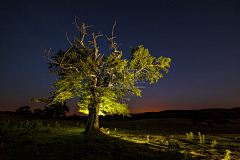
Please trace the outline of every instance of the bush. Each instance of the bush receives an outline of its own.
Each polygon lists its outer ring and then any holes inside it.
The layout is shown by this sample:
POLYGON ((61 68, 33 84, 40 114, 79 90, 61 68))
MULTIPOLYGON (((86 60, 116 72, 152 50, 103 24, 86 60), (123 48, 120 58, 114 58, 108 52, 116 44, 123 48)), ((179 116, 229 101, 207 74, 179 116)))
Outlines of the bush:
POLYGON ((55 122, 55 127, 58 129, 60 129, 60 123, 59 125, 58 121, 55 122))
POLYGON ((226 152, 225 156, 223 160, 231 160, 231 155, 230 157, 231 151, 230 150, 226 150, 226 152))
POLYGON ((7 121, 9 122, 5 122, 1 128, 1 131, 4 132, 8 131, 10 124, 10 120, 7 121))
POLYGON ((215 139, 212 143, 211 147, 213 148, 217 146, 217 141, 215 139))
POLYGON ((80 127, 84 127, 84 123, 83 122, 80 126, 80 127))
POLYGON ((202 133, 198 132, 199 134, 200 143, 203 144, 205 143, 205 136, 203 135, 202 137, 201 134, 202 133))
POLYGON ((47 125, 46 132, 52 132, 52 126, 51 128, 49 122, 47 125))
POLYGON ((193 140, 194 139, 194 135, 191 131, 190 134, 186 133, 186 138, 190 140, 193 140))

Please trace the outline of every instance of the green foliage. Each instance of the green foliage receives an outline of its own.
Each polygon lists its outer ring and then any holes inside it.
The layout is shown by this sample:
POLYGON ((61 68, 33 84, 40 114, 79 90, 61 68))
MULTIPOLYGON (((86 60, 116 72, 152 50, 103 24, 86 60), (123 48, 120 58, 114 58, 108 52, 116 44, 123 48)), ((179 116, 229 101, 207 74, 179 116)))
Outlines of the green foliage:
POLYGON ((231 160, 231 155, 230 157, 231 151, 230 150, 226 150, 226 152, 225 156, 223 160, 231 160))
POLYGON ((26 128, 29 128, 31 123, 31 121, 26 120, 25 125, 26 128))
MULTIPOLYGON (((107 58, 99 52, 97 45, 96 38, 103 35, 100 34, 96 36, 93 34, 93 41, 89 41, 87 45, 83 44, 84 35, 86 34, 86 28, 85 23, 82 23, 82 28, 80 29, 75 20, 75 26, 79 29, 81 40, 74 38, 74 45, 68 40, 71 45, 66 52, 61 50, 53 55, 49 56, 50 50, 47 54, 46 58, 50 61, 49 66, 50 73, 58 75, 59 79, 55 81, 52 87, 57 89, 53 92, 49 92, 53 98, 45 97, 43 98, 31 99, 30 102, 42 102, 47 103, 46 107, 50 107, 61 102, 63 106, 65 100, 73 98, 79 98, 77 105, 79 108, 79 112, 86 114, 96 114, 93 112, 98 112, 99 115, 109 115, 116 114, 131 117, 127 104, 123 101, 123 97, 127 95, 131 96, 135 94, 141 97, 141 91, 138 86, 134 86, 137 81, 148 80, 151 84, 157 81, 164 76, 160 71, 168 72, 168 68, 170 68, 171 59, 164 57, 155 58, 150 55, 148 49, 144 49, 143 44, 135 48, 131 47, 131 54, 130 61, 121 58, 123 53, 117 49, 119 45, 114 40, 113 34, 114 26, 112 32, 112 38, 106 37, 110 45, 109 47, 112 52, 107 58), (94 108, 92 112, 89 112, 90 108, 94 108)), ((56 113, 56 105, 54 108, 54 116, 56 113)))
POLYGON ((57 120, 55 123, 55 127, 58 129, 60 129, 60 122, 59 124, 57 120))
MULTIPOLYGON (((88 148, 87 149, 95 144, 99 145, 97 149, 108 146, 107 150, 114 146, 117 144, 120 146, 119 150, 122 150, 123 147, 126 147, 127 152, 137 154, 132 149, 136 148, 139 149, 139 146, 146 146, 143 151, 146 152, 139 155, 149 156, 153 151, 152 147, 158 149, 166 149, 166 154, 164 158, 158 158, 161 159, 173 160, 175 159, 179 160, 206 159, 211 159, 208 153, 201 150, 201 145, 196 145, 192 143, 189 146, 189 142, 183 142, 180 137, 180 141, 177 141, 177 135, 173 136, 166 135, 166 137, 172 137, 168 139, 164 136, 160 136, 152 135, 147 131, 140 136, 138 131, 134 130, 129 130, 122 132, 121 126, 118 130, 118 135, 115 135, 117 138, 112 142, 114 134, 110 134, 101 138, 101 136, 97 136, 92 139, 85 135, 80 135, 75 130, 81 130, 80 128, 72 127, 71 130, 59 130, 58 133, 54 132, 54 134, 45 134, 53 131, 53 127, 57 127, 60 123, 57 121, 52 121, 52 127, 49 123, 44 127, 42 120, 35 120, 31 121, 27 120, 27 121, 18 123, 14 123, 11 121, 7 121, 1 124, 0 140, 1 142, 0 144, 1 148, 9 148, 11 145, 13 152, 17 157, 18 153, 13 149, 17 149, 14 147, 22 147, 24 144, 24 154, 27 151, 34 156, 37 155, 45 154, 48 160, 48 150, 53 151, 50 149, 57 148, 52 146, 65 147, 69 147, 65 144, 69 143, 74 148, 76 148, 76 151, 70 152, 75 154, 77 150, 81 149, 88 148), (194 152, 204 154, 205 157, 199 157, 191 158, 191 154, 189 153, 189 149, 194 152), (140 145, 137 143, 131 143, 125 141, 127 140, 132 141, 132 140, 137 141, 143 143, 150 143, 150 135, 151 137, 151 146, 149 149, 149 145, 140 145), (83 137, 89 138, 85 141, 89 143, 84 143, 83 137), (163 144, 158 145, 160 139, 163 144), (120 140, 127 136, 125 140, 120 140), (25 124, 29 124, 26 128, 25 124), (44 147, 49 146, 49 149, 44 147), (146 132, 150 134, 145 135, 146 132), (71 136, 74 134, 78 136, 71 136), (3 133, 3 127, 5 128, 3 133), (171 142, 174 140, 176 142, 171 142), (182 151, 185 150, 185 153, 182 151)), ((230 147, 227 141, 225 146, 223 140, 222 143, 219 147, 219 149, 214 151, 210 153, 214 159, 222 159, 224 156, 224 160, 236 159, 239 154, 237 149, 233 154, 230 150, 226 150, 226 153, 220 155, 218 152, 223 148, 230 147)), ((111 128, 108 126, 104 126, 110 128, 102 128, 107 134, 109 130, 115 130, 115 134, 117 130, 116 126, 111 128)), ((201 136, 203 140, 204 138, 199 131, 199 140, 201 136)), ((214 140, 213 144, 218 142, 214 140)), ((122 160, 127 157, 121 157, 122 160)), ((61 155, 69 154, 69 152, 61 155)), ((159 155, 165 154, 161 152, 159 155)), ((42 159, 46 159, 45 157, 41 157, 42 159)), ((190 131, 189 136, 192 135, 190 131)), ((156 159, 154 156, 152 159, 156 159)), ((79 126, 79 122, 77 125, 79 126)), ((61 149, 61 151, 65 149, 61 149)))
POLYGON ((203 144, 205 143, 205 136, 203 134, 202 137, 200 132, 198 132, 199 134, 200 143, 203 144))
POLYGON ((167 147, 169 145, 169 141, 167 140, 164 142, 167 147))
MULTIPOLYGON (((107 115, 103 112, 105 112, 109 114, 123 114, 123 116, 130 116, 130 110, 126 107, 129 105, 125 104, 121 104, 117 99, 121 93, 117 94, 116 91, 108 88, 104 89, 105 92, 103 92, 99 91, 100 94, 99 99, 100 104, 99 105, 99 115, 103 115, 103 116, 107 115)), ((88 108, 90 104, 91 98, 91 96, 86 93, 85 96, 86 94, 85 98, 81 99, 78 103, 79 108, 79 112, 81 112, 85 114, 89 114, 89 112, 88 108)), ((119 92, 121 92, 120 90, 119 92)))
POLYGON ((42 127, 43 126, 43 122, 41 120, 37 119, 35 122, 35 126, 38 127, 42 127))
POLYGON ((186 133, 186 138, 189 140, 193 140, 194 139, 194 135, 191 131, 190 134, 186 133))
POLYGON ((149 143, 149 133, 147 136, 147 143, 149 143))
POLYGON ((18 124, 15 124, 13 128, 13 132, 17 131, 18 127, 18 124))
POLYGON ((23 127, 24 126, 24 122, 20 122, 20 127, 23 127))
MULTIPOLYGON (((135 49, 131 47, 132 57, 130 63, 129 69, 138 69, 137 75, 139 76, 139 74, 144 75, 146 75, 146 80, 150 80, 151 81, 150 84, 154 83, 154 78, 158 83, 158 79, 163 77, 162 73, 159 72, 161 68, 165 73, 168 73, 168 69, 166 68, 170 68, 169 62, 170 63, 171 63, 171 59, 169 58, 164 57, 164 59, 162 56, 157 59, 156 58, 151 56, 149 53, 148 49, 144 49, 143 45, 140 45, 135 49)), ((141 79, 143 79, 143 76, 140 76, 141 79)))
POLYGON ((52 126, 51 128, 49 122, 47 125, 46 132, 52 132, 52 126))
POLYGON ((6 132, 7 131, 10 124, 10 120, 7 121, 9 122, 4 122, 3 126, 1 126, 1 130, 2 132, 6 132))
POLYGON ((3 125, 2 127, 1 125, 1 132, 5 133, 4 136, 4 138, 9 139, 15 139, 19 134, 19 129, 18 131, 19 127, 18 124, 15 124, 12 129, 10 125, 10 121, 9 119, 7 123, 6 121, 3 125))
MULTIPOLYGON (((35 131, 39 133, 44 132, 52 132, 52 128, 48 124, 47 128, 45 128, 42 121, 38 119, 31 121, 27 120, 24 122, 17 123, 13 126, 10 126, 10 119, 9 121, 4 123, 2 127, 1 125, 1 132, 3 132, 6 139, 10 139, 13 140, 17 138, 19 134, 31 134, 35 131)), ((58 124, 57 126, 58 130, 60 128, 60 124, 58 124)))
POLYGON ((213 148, 217 146, 217 142, 218 141, 214 140, 211 145, 212 149, 213 148))
POLYGON ((12 140, 16 138, 18 136, 18 132, 8 132, 8 133, 4 135, 4 138, 8 139, 12 139, 12 140))
POLYGON ((160 142, 163 144, 165 144, 166 140, 166 138, 162 136, 160 136, 160 142))
POLYGON ((84 123, 83 122, 80 126, 80 127, 84 127, 84 123))
POLYGON ((84 123, 80 124, 78 121, 76 124, 77 127, 84 127, 84 123))

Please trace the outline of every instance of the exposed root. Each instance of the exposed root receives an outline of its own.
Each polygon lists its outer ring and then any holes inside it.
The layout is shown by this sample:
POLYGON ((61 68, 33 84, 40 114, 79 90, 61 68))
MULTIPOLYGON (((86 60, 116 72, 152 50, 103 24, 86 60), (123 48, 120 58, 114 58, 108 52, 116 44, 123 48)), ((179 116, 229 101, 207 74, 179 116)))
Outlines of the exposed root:
POLYGON ((99 128, 98 129, 94 129, 91 131, 92 130, 87 130, 87 129, 83 132, 80 134, 94 135, 98 135, 103 133, 99 128))

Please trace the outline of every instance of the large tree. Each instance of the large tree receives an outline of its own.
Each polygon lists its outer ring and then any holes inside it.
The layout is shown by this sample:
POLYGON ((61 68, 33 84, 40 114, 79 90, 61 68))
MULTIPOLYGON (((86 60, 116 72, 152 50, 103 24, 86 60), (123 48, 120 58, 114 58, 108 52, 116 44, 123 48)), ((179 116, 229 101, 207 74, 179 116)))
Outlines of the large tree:
POLYGON ((56 97, 50 102, 48 97, 33 99, 30 101, 43 102, 47 102, 49 106, 56 103, 63 102, 67 99, 78 97, 79 99, 78 105, 79 111, 88 115, 88 120, 84 134, 100 134, 101 132, 99 128, 99 115, 114 114, 121 114, 124 116, 130 116, 130 111, 128 108, 126 103, 120 100, 127 95, 136 95, 141 97, 141 91, 136 84, 136 82, 144 80, 151 80, 150 84, 158 81, 159 78, 163 77, 162 73, 160 73, 160 69, 167 73, 170 66, 171 58, 161 57, 157 58, 153 57, 149 54, 148 49, 146 49, 141 45, 135 48, 131 47, 131 56, 129 61, 125 59, 121 59, 122 55, 122 51, 118 49, 119 45, 114 40, 113 34, 116 21, 112 29, 112 37, 105 36, 109 44, 109 48, 112 52, 109 57, 105 57, 104 54, 99 53, 99 48, 96 39, 104 34, 99 33, 96 35, 92 32, 92 41, 88 41, 87 45, 84 44, 84 39, 86 35, 87 28, 92 26, 87 26, 83 22, 81 26, 78 26, 75 16, 75 22, 73 23, 80 33, 80 39, 74 36, 74 44, 69 39, 66 32, 66 36, 71 46, 65 51, 61 50, 50 57, 50 53, 51 47, 48 51, 44 50, 47 54, 46 58, 50 61, 49 66, 50 73, 55 74, 59 76, 59 80, 56 80, 53 87, 58 89, 54 92, 48 92, 56 97))

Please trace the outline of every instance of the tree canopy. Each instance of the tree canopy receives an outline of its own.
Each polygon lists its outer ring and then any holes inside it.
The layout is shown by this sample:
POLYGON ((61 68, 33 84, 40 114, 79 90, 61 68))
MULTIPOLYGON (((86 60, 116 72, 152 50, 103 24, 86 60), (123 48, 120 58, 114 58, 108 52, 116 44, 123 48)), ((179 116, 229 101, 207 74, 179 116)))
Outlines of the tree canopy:
POLYGON ((96 39, 104 35, 99 32, 96 36, 93 32, 92 35, 92 41, 89 41, 87 45, 84 44, 84 40, 87 28, 91 27, 93 26, 87 26, 83 22, 81 27, 77 25, 76 18, 75 16, 75 22, 73 23, 80 33, 80 39, 74 36, 74 44, 69 39, 66 32, 66 36, 71 46, 65 51, 61 50, 50 57, 50 53, 51 47, 48 51, 44 50, 47 54, 46 58, 50 61, 49 66, 50 73, 58 75, 59 78, 52 87, 57 88, 55 92, 49 92, 55 97, 51 101, 48 97, 33 99, 30 101, 41 102, 46 102, 48 106, 61 102, 63 103, 65 100, 77 97, 79 99, 78 103, 79 111, 86 114, 93 115, 93 119, 97 119, 98 115, 115 114, 121 114, 124 116, 130 116, 130 111, 127 104, 119 101, 119 100, 123 100, 123 96, 136 94, 136 95, 141 97, 141 91, 135 83, 139 80, 149 80, 150 84, 158 81, 158 79, 163 77, 159 70, 163 70, 166 74, 170 65, 171 59, 164 57, 155 58, 150 55, 148 49, 146 49, 141 45, 135 48, 130 47, 131 55, 130 60, 122 59, 121 58, 123 54, 121 50, 118 50, 119 45, 114 40, 113 34, 116 21, 112 29, 112 37, 110 38, 106 35, 107 42, 110 44, 109 48, 112 52, 109 57, 105 57, 104 54, 99 53, 99 48, 96 39))

